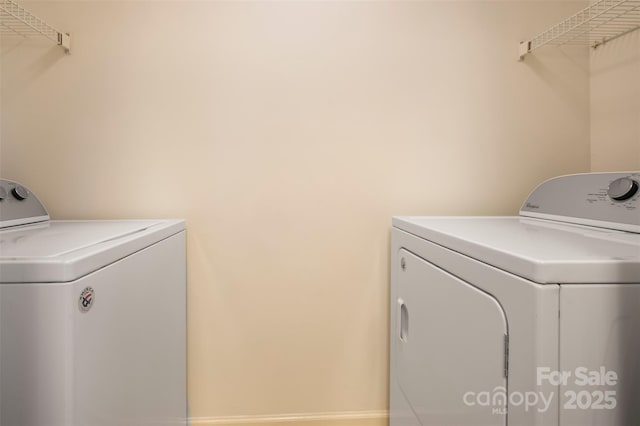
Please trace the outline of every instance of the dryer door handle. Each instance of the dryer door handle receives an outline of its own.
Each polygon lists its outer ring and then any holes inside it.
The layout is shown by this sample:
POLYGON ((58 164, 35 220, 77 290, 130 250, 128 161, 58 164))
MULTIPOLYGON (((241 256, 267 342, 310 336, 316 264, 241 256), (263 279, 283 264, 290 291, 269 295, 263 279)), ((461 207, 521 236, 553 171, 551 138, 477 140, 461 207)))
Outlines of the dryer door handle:
POLYGON ((407 342, 408 338, 409 324, 409 313, 406 305, 402 299, 397 299, 399 316, 398 321, 399 324, 398 333, 400 341, 407 342))

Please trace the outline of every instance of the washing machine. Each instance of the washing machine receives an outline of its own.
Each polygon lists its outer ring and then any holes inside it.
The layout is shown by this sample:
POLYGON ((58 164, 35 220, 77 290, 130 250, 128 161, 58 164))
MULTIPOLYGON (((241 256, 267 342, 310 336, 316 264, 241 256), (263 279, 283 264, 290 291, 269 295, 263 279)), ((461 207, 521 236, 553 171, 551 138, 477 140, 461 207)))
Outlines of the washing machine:
POLYGON ((450 426, 508 425, 527 426, 640 426, 640 172, 596 173, 563 176, 546 181, 532 191, 516 217, 394 217, 392 221, 390 333, 390 426, 450 426))
POLYGON ((0 180, 0 425, 11 426, 183 425, 187 422, 186 361, 186 291, 185 226, 182 220, 66 221, 50 220, 47 210, 29 189, 13 181, 0 180))

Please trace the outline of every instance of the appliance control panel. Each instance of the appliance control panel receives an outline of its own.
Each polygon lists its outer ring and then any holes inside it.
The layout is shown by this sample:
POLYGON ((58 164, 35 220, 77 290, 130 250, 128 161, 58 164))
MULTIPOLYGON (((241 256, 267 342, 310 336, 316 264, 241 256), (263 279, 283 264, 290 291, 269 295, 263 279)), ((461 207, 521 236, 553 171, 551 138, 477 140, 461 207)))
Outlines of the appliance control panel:
POLYGON ((49 216, 47 211, 43 205, 38 199, 30 190, 16 182, 4 179, 0 179, 0 228, 4 228, 8 227, 49 220, 49 216))
POLYGON ((640 233, 640 172, 622 172, 620 173, 590 173, 562 176, 545 181, 532 191, 519 212, 521 216, 534 217, 640 233))

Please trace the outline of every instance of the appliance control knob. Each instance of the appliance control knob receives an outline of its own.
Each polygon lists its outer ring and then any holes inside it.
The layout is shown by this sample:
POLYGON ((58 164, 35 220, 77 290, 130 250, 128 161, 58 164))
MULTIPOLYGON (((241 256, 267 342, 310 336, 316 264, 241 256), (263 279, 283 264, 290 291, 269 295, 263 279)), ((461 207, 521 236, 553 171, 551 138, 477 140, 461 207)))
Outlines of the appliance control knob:
POLYGON ((7 196, 7 192, 5 188, 4 187, 0 187, 0 201, 4 200, 7 196))
POLYGON ((628 177, 624 177, 615 180, 610 184, 608 190, 608 194, 611 199, 618 201, 623 201, 628 199, 634 196, 638 191, 639 187, 638 182, 628 177))
POLYGON ((23 187, 19 185, 16 185, 12 190, 12 194, 17 200, 21 201, 26 199, 29 195, 29 193, 26 188, 23 187))

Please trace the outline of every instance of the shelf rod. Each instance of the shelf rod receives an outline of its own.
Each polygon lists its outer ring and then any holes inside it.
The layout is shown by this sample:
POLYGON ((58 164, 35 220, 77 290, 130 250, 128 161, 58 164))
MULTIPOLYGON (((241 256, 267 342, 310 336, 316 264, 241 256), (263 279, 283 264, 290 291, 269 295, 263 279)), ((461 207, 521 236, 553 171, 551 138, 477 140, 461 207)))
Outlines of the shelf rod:
POLYGON ((556 45, 573 44, 577 41, 585 41, 591 44, 594 48, 610 40, 632 31, 640 27, 640 0, 601 0, 575 14, 556 25, 527 41, 519 43, 519 59, 523 60, 526 55, 536 49, 549 44, 556 45))
MULTIPOLYGON (((614 29, 616 27, 615 23, 614 25, 609 24, 613 21, 616 20, 622 16, 624 16, 631 11, 633 11, 639 7, 640 7, 639 3, 637 7, 636 5, 633 9, 625 11, 621 11, 613 16, 609 17, 602 22, 597 23, 595 26, 583 32, 592 33, 595 28, 600 32, 602 26, 607 24, 614 29)), ((598 44, 594 45, 595 48, 598 44)), ((619 34, 615 36, 622 35, 619 34)))
POLYGON ((59 31, 23 8, 19 4, 12 0, 0 0, 0 20, 2 26, 11 30, 18 35, 25 37, 35 33, 43 36, 64 48, 66 53, 70 53, 71 45, 71 39, 70 34, 59 31))

